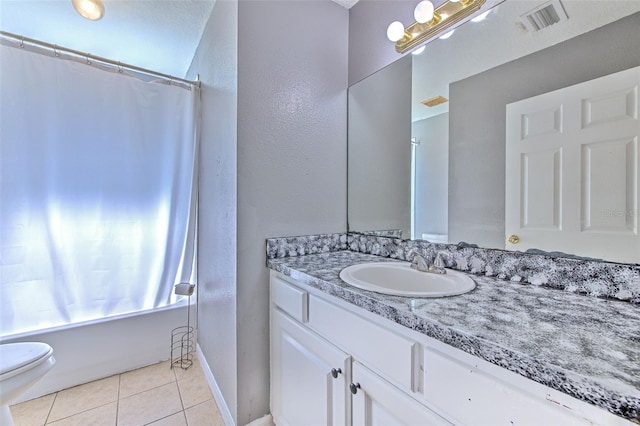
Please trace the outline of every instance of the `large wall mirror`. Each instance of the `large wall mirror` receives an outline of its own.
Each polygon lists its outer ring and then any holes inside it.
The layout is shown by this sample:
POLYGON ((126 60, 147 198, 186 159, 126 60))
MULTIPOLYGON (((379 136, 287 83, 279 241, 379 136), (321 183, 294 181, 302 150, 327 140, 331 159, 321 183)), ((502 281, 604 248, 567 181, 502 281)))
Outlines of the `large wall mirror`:
POLYGON ((349 88, 349 137, 348 219, 350 231, 455 244, 463 242, 483 247, 523 251, 537 249, 625 263, 640 263, 640 245, 638 213, 640 193, 638 134, 638 82, 640 73, 640 1, 589 0, 506 0, 479 22, 467 22, 452 33, 428 44, 421 55, 407 55, 349 88), (549 145, 555 134, 569 134, 570 116, 581 113, 582 127, 603 123, 595 139, 582 135, 570 137, 579 140, 576 149, 549 145), (508 125, 517 129, 510 132, 521 142, 527 138, 527 149, 508 154, 508 125), (537 11, 556 23, 542 28, 534 28, 526 16, 537 11), (578 95, 575 114, 569 105, 573 87, 584 86, 586 95, 578 95), (626 236, 624 243, 602 237, 606 233, 626 236), (604 84, 606 89, 595 89, 588 84, 604 84), (627 74, 623 83, 617 74, 627 74))

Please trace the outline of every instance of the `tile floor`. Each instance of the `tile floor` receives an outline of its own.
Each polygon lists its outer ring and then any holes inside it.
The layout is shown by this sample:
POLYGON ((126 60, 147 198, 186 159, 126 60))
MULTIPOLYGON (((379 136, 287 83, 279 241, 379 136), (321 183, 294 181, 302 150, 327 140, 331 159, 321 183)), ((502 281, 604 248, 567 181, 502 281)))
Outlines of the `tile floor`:
POLYGON ((224 422, 214 401, 199 362, 195 358, 193 366, 186 370, 178 368, 170 369, 168 361, 81 385, 18 404, 10 407, 16 426, 141 426, 145 425, 162 426, 224 426, 224 422))

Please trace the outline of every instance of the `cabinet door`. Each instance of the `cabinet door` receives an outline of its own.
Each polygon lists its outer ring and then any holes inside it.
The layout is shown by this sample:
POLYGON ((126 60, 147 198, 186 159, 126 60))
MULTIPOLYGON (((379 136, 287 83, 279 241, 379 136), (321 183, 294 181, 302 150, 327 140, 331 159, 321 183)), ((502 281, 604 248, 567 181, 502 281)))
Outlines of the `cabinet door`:
POLYGON ((352 392, 356 391, 353 397, 353 422, 354 426, 369 425, 449 425, 450 423, 394 386, 384 380, 357 362, 353 362, 352 375, 352 392))
POLYGON ((288 425, 293 426, 346 425, 350 416, 350 406, 347 397, 347 386, 349 382, 351 358, 331 344, 277 309, 273 308, 271 322, 271 377, 272 413, 275 423, 280 426, 288 425))

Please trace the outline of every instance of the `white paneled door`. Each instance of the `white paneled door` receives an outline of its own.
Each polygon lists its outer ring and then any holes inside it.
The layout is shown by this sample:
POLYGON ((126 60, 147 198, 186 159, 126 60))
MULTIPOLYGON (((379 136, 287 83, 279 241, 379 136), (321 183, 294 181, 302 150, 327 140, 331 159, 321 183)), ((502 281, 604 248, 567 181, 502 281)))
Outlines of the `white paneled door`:
POLYGON ((506 148, 506 164, 505 237, 507 249, 523 251, 529 248, 536 248, 548 251, 558 251, 609 260, 634 263, 640 262, 640 239, 638 235, 639 161, 638 140, 640 132, 640 122, 638 118, 640 67, 637 67, 507 105, 506 148))

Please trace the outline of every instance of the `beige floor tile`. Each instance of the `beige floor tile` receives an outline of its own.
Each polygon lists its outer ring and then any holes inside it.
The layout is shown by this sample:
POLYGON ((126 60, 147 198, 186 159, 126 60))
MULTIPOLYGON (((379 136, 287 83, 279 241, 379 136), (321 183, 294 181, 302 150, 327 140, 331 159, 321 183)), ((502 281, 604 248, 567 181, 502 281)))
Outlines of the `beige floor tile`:
POLYGON ((116 426, 117 403, 114 402, 109 404, 83 412, 51 423, 47 423, 47 426, 116 426))
POLYGON ((149 426, 185 426, 187 425, 185 416, 184 412, 180 412, 175 414, 157 421, 149 424, 149 426))
POLYGON ((185 410, 188 426, 223 426, 225 425, 217 406, 213 400, 210 400, 185 410))
POLYGON ((207 382, 203 374, 198 375, 194 375, 190 377, 185 377, 178 381, 180 394, 184 408, 188 408, 209 400, 213 398, 213 397, 207 382))
POLYGON ((176 413, 183 409, 180 400, 177 384, 174 382, 124 398, 119 400, 118 415, 118 426, 135 426, 144 425, 176 413))
POLYGON ((14 420, 15 426, 40 426, 44 425, 46 421, 54 401, 56 394, 55 393, 11 406, 10 409, 14 420))
POLYGON ((52 422, 64 418, 117 401, 118 395, 119 375, 84 384, 58 392, 49 416, 48 422, 52 422))
POLYGON ((125 373, 121 374, 120 381, 120 399, 144 391, 170 383, 176 380, 173 372, 170 368, 170 364, 168 361, 145 367, 125 373))

